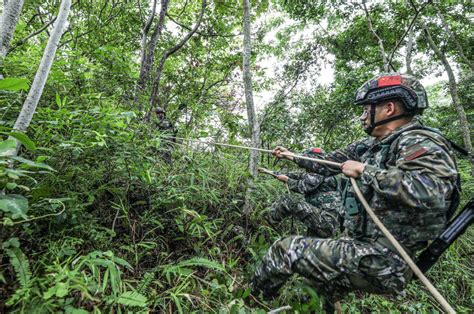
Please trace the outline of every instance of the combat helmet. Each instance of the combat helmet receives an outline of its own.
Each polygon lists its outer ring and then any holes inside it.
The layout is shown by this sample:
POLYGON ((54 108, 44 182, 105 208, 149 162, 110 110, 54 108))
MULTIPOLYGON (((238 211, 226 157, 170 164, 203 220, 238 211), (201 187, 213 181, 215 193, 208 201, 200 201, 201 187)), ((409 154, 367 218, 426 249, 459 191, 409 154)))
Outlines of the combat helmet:
POLYGON ((426 92, 422 84, 411 75, 396 73, 382 73, 372 78, 365 83, 357 90, 354 103, 357 105, 371 105, 370 116, 371 121, 369 127, 365 130, 370 135, 375 127, 401 118, 418 114, 422 114, 423 110, 428 107, 428 101, 426 92), (404 113, 375 123, 374 118, 376 105, 390 99, 397 99, 402 102, 406 110, 404 113))

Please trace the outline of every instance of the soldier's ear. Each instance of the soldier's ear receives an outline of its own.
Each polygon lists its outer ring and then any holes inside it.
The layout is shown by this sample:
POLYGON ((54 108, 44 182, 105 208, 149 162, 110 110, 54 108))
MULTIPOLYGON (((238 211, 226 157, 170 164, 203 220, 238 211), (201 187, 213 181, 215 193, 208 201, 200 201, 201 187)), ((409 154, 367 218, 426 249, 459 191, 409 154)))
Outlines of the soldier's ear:
POLYGON ((389 117, 398 114, 397 108, 396 104, 392 101, 390 101, 386 103, 385 106, 386 115, 389 117))

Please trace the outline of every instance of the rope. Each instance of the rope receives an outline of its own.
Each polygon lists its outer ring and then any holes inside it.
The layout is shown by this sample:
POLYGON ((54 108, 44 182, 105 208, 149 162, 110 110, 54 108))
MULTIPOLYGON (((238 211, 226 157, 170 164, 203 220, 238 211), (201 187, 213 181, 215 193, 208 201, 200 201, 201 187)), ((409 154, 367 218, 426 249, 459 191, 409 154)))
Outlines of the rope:
MULTIPOLYGON (((222 143, 207 141, 196 139, 188 139, 175 137, 179 139, 193 141, 218 146, 234 148, 242 149, 251 150, 268 153, 272 153, 274 151, 272 150, 251 147, 222 143)), ((323 159, 313 158, 301 155, 299 155, 291 153, 282 153, 282 155, 295 158, 318 162, 318 163, 327 165, 339 168, 341 164, 340 163, 328 161, 323 159)))
MULTIPOLYGON (((356 194, 367 212, 371 218, 378 227, 408 265, 416 276, 417 276, 433 296, 448 313, 456 313, 455 311, 446 300, 426 277, 407 253, 400 244, 375 214, 373 210, 368 203, 359 188, 355 179, 350 176, 350 180, 356 194)), ((311 161, 336 167, 341 167, 341 163, 333 162, 320 159, 303 156, 291 153, 282 153, 282 155, 311 161)), ((274 152, 271 150, 263 149, 252 147, 213 142, 209 142, 193 139, 192 140, 214 145, 242 149, 252 150, 269 153, 274 152)))
POLYGON ((276 174, 269 170, 265 168, 263 168, 261 167, 256 170, 259 172, 264 173, 272 176, 276 178, 277 176, 276 174))

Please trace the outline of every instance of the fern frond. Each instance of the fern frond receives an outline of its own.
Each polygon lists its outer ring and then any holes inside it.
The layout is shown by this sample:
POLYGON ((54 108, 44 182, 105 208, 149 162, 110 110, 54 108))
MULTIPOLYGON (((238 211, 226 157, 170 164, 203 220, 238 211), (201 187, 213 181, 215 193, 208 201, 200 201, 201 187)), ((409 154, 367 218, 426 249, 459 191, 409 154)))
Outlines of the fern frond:
POLYGON ((135 291, 129 291, 122 293, 117 300, 117 303, 127 306, 146 307, 147 307, 147 298, 143 295, 135 291))
POLYGON ((143 277, 138 286, 137 291, 137 292, 141 293, 145 293, 155 276, 155 272, 147 272, 143 277))
POLYGON ((18 280, 22 288, 24 289, 29 287, 31 283, 30 281, 31 277, 30 267, 29 266, 29 262, 27 258, 20 248, 15 247, 5 248, 5 251, 10 258, 10 262, 14 269, 18 280))
POLYGON ((184 267, 197 266, 204 267, 221 271, 225 271, 225 269, 222 265, 218 263, 205 258, 197 257, 183 261, 179 262, 176 266, 180 267, 184 267))

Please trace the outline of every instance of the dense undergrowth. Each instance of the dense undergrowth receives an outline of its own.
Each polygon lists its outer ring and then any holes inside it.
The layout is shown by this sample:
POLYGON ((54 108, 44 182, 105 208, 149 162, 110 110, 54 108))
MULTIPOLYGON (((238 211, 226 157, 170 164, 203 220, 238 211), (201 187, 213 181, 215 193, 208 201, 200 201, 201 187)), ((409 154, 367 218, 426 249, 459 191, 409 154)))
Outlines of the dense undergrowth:
MULTIPOLYGON (((29 136, 42 146, 33 151, 23 149, 21 155, 31 161, 18 161, 14 169, 21 172, 20 177, 2 174, 2 183, 9 182, 8 192, 26 196, 29 203, 28 217, 20 215, 10 219, 4 216, 0 239, 3 243, 2 264, 0 268, 0 312, 36 313, 59 312, 69 313, 146 311, 163 312, 260 312, 286 305, 302 312, 314 311, 320 309, 320 299, 305 281, 294 279, 284 288, 280 297, 268 303, 249 294, 248 279, 254 266, 277 236, 304 231, 290 222, 278 232, 271 229, 263 219, 265 209, 284 188, 266 177, 260 177, 253 197, 254 213, 246 218, 242 213, 246 176, 246 152, 182 143, 175 144, 171 164, 162 157, 170 145, 158 131, 140 121, 134 112, 117 107, 108 99, 89 98, 80 106, 58 98, 55 105, 38 110, 29 136)), ((473 309, 472 230, 453 245, 437 265, 429 273, 429 277, 457 311, 467 313, 473 309)), ((424 288, 417 282, 412 282, 403 297, 386 297, 352 294, 342 302, 343 312, 395 312, 430 313, 440 310, 424 288)), ((464 202, 474 191, 467 162, 460 161, 464 179, 464 202)))

